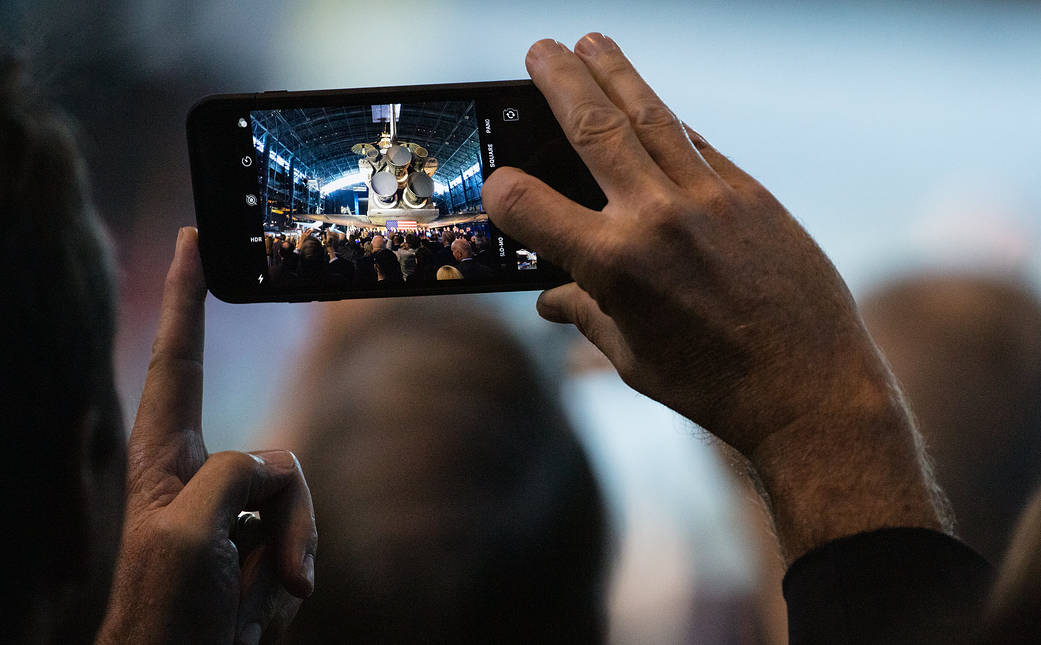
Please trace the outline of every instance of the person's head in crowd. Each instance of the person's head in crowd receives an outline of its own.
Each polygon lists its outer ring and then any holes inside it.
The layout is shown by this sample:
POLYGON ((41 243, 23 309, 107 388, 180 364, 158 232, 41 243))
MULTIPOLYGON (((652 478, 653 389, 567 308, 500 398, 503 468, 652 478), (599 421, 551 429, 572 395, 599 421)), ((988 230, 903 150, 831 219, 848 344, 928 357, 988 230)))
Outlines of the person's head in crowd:
POLYGON ((561 411, 518 343, 494 319, 442 300, 417 307, 395 301, 366 311, 348 305, 331 308, 297 386, 300 392, 325 393, 292 422, 288 439, 308 474, 322 531, 322 581, 291 627, 291 642, 486 642, 490 643, 599 642, 604 634, 605 517, 599 489, 584 452, 561 411), (388 344, 403 356, 420 356, 428 366, 452 365, 431 381, 431 371, 411 360, 386 360, 388 344), (407 403, 386 404, 404 393, 407 403), (434 413, 444 410, 466 410, 461 414, 434 413), (476 355, 489 360, 459 360, 476 355))
POLYGON ((469 242, 463 238, 459 238, 454 241, 451 246, 451 250, 454 257, 457 261, 460 261, 467 258, 471 258, 473 254, 471 246, 469 242))
POLYGON ((342 250, 343 242, 343 237, 335 231, 330 230, 326 232, 326 241, 327 239, 326 250, 330 260, 335 259, 342 250))
POLYGON ((436 278, 438 280, 463 280, 463 275, 457 268, 450 265, 445 265, 437 269, 436 278))
POLYGON ((0 51, 0 189, 6 213, 4 243, 5 368, 10 376, 1 401, 11 459, 3 470, 2 515, 6 517, 4 583, 13 593, 6 594, 4 639, 13 642, 85 642, 92 639, 104 613, 123 517, 125 457, 122 417, 115 390, 112 353, 116 320, 114 274, 107 235, 93 210, 87 188, 86 170, 66 118, 53 110, 29 83, 22 64, 16 57, 0 51), (26 253, 25 240, 36 235, 42 225, 47 225, 48 253, 26 253))
POLYGON ((371 241, 372 252, 375 254, 377 251, 382 250, 386 248, 386 239, 381 235, 375 235, 371 241))
POLYGON ((404 242, 404 236, 403 236, 399 233, 400 234, 395 234, 393 238, 395 247, 400 247, 404 242))
POLYGON ((410 233, 404 236, 404 241, 408 249, 414 250, 418 249, 420 245, 419 239, 417 235, 413 233, 410 233))
POLYGON ((455 239, 454 233, 450 230, 447 229, 442 232, 441 238, 443 246, 450 246, 455 239))
POLYGON ((382 249, 373 253, 374 263, 378 281, 388 283, 399 283, 403 281, 403 276, 397 256, 391 251, 387 249, 382 249))
POLYGON ((367 257, 373 255, 373 246, 371 241, 366 241, 362 243, 361 247, 363 251, 363 255, 367 257))
POLYGON ((313 237, 305 237, 301 243, 300 250, 299 272, 311 274, 320 271, 328 261, 320 241, 313 237))
POLYGON ((994 562, 1000 560, 1019 513, 1041 476, 1041 302, 1029 288, 1001 277, 969 276, 920 276, 891 284, 862 299, 862 315, 905 390, 935 462, 937 478, 951 500, 960 537, 994 562))

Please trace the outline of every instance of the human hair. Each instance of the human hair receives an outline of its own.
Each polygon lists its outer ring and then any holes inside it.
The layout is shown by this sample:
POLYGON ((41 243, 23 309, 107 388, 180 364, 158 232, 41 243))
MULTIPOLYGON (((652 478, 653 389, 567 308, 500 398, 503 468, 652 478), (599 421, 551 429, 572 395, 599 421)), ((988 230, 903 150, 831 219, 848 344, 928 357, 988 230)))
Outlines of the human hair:
POLYGON ((420 244, 419 238, 416 234, 412 233, 408 233, 403 240, 408 244, 409 248, 414 250, 419 248, 420 244))
POLYGON ((393 251, 386 249, 377 250, 373 255, 374 263, 382 276, 382 281, 389 282, 403 282, 403 276, 398 258, 393 251))
POLYGON ((8 376, 1 409, 13 457, 3 468, 2 511, 6 524, 5 584, 13 590, 4 615, 13 616, 16 623, 5 622, 6 635, 16 640, 78 642, 91 637, 103 614, 122 520, 122 495, 125 464, 121 415, 115 391, 112 354, 116 320, 114 274, 107 236, 91 205, 85 166, 67 118, 50 105, 30 82, 24 62, 9 52, 0 52, 0 189, 6 214, 3 247, 4 356, 8 376), (95 499, 90 488, 104 481, 116 498, 95 499), (70 589, 92 589, 78 597, 70 589))
POLYGON ((421 308, 389 302, 365 320, 334 309, 317 336, 322 339, 298 387, 303 391, 327 392, 327 404, 314 405, 296 420, 295 440, 289 439, 308 475, 322 534, 321 559, 323 581, 302 608, 291 629, 292 642, 487 642, 491 643, 596 642, 603 640, 606 525, 600 490, 585 453, 560 408, 521 347, 497 321, 458 303, 430 302, 421 308), (421 360, 392 360, 385 349, 390 343, 400 356, 422 356, 421 360), (407 403, 386 406, 387 396, 402 396, 407 403), (469 360, 474 355, 494 360, 469 360))
POLYGON ((461 272, 456 268, 450 265, 445 265, 437 269, 436 278, 438 280, 460 280, 464 278, 461 272))

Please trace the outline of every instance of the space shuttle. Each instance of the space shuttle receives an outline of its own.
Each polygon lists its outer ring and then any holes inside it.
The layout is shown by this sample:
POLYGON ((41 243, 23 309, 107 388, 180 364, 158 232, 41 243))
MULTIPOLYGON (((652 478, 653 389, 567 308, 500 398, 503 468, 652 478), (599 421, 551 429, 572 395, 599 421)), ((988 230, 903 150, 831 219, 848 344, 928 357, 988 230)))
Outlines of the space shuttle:
POLYGON ((367 218, 371 224, 385 225, 388 220, 412 221, 420 224, 432 221, 440 214, 433 201, 435 185, 433 176, 438 167, 437 159, 429 156, 427 149, 417 144, 398 140, 395 105, 388 106, 389 131, 384 131, 377 142, 364 142, 353 145, 350 151, 361 156, 358 165, 368 190, 367 218))

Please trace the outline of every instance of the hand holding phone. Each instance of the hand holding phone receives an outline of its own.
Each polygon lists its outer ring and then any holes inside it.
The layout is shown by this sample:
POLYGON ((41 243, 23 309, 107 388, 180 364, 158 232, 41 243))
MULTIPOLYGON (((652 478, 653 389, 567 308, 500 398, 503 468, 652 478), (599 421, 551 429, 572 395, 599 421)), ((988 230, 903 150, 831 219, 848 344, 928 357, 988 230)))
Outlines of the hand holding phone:
POLYGON ((942 527, 915 441, 915 430, 895 383, 864 327, 846 285, 821 249, 769 191, 682 123, 645 82, 611 39, 590 33, 572 51, 551 39, 538 42, 528 52, 527 67, 575 148, 611 201, 602 210, 587 209, 533 176, 506 167, 488 179, 483 195, 494 223, 566 269, 576 281, 543 293, 538 311, 549 320, 574 324, 602 350, 628 384, 711 431, 751 460, 771 497, 777 530, 788 557, 793 559, 828 540, 886 526, 942 527))

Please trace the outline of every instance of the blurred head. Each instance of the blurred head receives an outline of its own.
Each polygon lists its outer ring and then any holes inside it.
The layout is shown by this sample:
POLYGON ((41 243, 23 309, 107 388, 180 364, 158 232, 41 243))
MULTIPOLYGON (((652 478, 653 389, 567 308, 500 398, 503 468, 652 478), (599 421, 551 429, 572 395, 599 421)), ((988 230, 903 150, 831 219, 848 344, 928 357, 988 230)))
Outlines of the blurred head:
POLYGON ((386 248, 386 242, 385 238, 381 235, 375 235, 372 239, 372 249, 373 253, 386 248))
POLYGON ((293 642, 596 642, 603 636, 604 519, 599 491, 585 456, 554 399, 548 393, 522 350, 498 323, 443 299, 438 302, 380 304, 359 320, 359 307, 335 308, 316 337, 322 339, 299 382, 301 392, 320 392, 324 398, 295 420, 290 441, 307 473, 322 531, 321 563, 323 581, 293 623, 293 642), (387 406, 390 397, 404 403, 387 406))
POLYGON ((403 276, 397 256, 391 251, 387 249, 383 249, 378 251, 374 249, 373 258, 378 280, 382 281, 397 282, 403 281, 403 276))
POLYGON ((414 250, 419 248, 420 244, 418 236, 412 233, 410 233, 405 236, 404 240, 409 249, 413 249, 414 250))
POLYGON ((450 246, 453 242, 455 240, 455 236, 453 232, 449 230, 442 231, 441 239, 444 246, 450 246))
POLYGON ((441 267, 437 270, 436 277, 437 280, 462 280, 464 275, 456 268, 450 265, 446 265, 441 267))
POLYGON ((453 255, 456 260, 460 260, 472 257, 472 249, 470 243, 464 239, 460 238, 453 242, 451 248, 453 255))
POLYGON ((961 537, 994 562, 1000 560, 1016 518, 1041 475, 1041 302, 1024 286, 1001 278, 980 276, 929 276, 910 279, 887 286, 862 300, 862 316, 904 388, 936 465, 936 476, 951 500, 961 537))
POLYGON ((122 522, 125 461, 122 420, 115 392, 112 355, 115 326, 115 296, 112 264, 107 237, 91 206, 86 181, 86 172, 66 119, 37 96, 15 60, 0 53, 0 188, 5 210, 3 301, 5 305, 4 357, 9 378, 1 404, 8 444, 16 447, 4 469, 0 511, 5 518, 5 584, 17 593, 8 594, 6 636, 20 642, 80 642, 91 638, 103 614, 122 522), (25 240, 37 236, 41 226, 47 226, 47 253, 26 253, 25 240))

